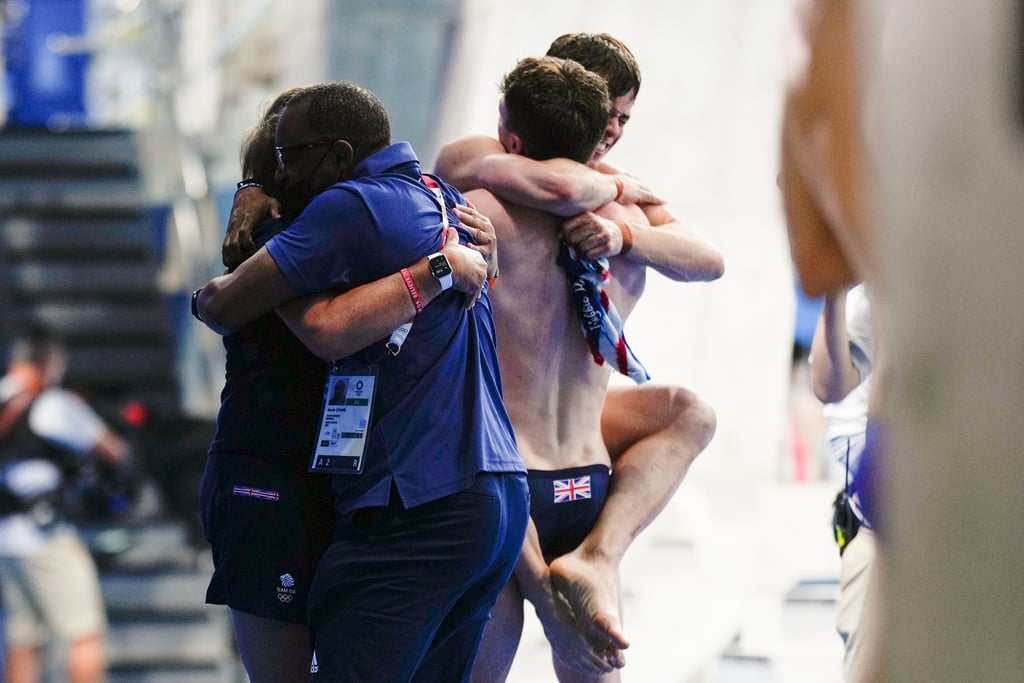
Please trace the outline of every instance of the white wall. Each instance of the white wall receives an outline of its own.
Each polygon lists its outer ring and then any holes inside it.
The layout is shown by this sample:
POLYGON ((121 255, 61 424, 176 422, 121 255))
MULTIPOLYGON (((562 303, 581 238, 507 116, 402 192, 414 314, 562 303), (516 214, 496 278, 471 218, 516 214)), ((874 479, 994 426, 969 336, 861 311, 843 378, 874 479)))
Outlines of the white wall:
POLYGON ((785 412, 794 308, 790 264, 776 183, 778 127, 782 93, 782 35, 789 2, 639 0, 631 3, 603 0, 493 2, 466 0, 464 26, 458 42, 441 138, 495 131, 498 81, 521 57, 543 54, 554 37, 574 31, 609 32, 628 44, 641 63, 643 82, 626 135, 609 157, 666 195, 677 215, 709 236, 726 254, 726 277, 713 284, 678 285, 654 274, 645 297, 626 329, 630 343, 658 382, 680 383, 695 388, 713 404, 719 415, 719 433, 691 474, 691 479, 760 480, 776 476, 785 445, 785 412))

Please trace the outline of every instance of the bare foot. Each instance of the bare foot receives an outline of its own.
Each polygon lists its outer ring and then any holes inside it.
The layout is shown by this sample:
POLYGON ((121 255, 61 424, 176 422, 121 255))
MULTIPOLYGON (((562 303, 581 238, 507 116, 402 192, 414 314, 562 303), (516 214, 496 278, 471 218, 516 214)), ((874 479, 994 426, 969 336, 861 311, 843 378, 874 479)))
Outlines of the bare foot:
POLYGON ((577 621, 591 642, 604 642, 605 656, 610 665, 620 669, 625 663, 625 657, 621 650, 628 648, 629 643, 622 631, 619 613, 618 574, 615 567, 586 559, 576 551, 555 559, 550 565, 550 579, 555 589, 565 598, 573 612, 577 621))
POLYGON ((539 606, 536 611, 555 656, 562 664, 584 675, 592 676, 604 674, 613 670, 613 665, 609 663, 606 653, 607 645, 604 638, 593 642, 588 633, 584 632, 564 598, 552 588, 549 598, 549 602, 542 610, 539 606))

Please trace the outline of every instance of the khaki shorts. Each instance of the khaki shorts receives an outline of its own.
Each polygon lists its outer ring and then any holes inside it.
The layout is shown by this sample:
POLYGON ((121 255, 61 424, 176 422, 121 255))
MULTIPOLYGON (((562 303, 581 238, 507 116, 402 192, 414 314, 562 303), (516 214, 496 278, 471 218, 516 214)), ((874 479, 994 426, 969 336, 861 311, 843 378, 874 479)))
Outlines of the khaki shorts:
POLYGON ((95 564, 87 549, 76 533, 71 528, 55 532, 53 539, 39 552, 26 557, 0 557, 0 575, 3 605, 6 615, 7 648, 39 647, 47 643, 51 637, 70 643, 87 636, 104 634, 108 626, 95 564))
POLYGON ((868 607, 870 588, 876 554, 876 543, 874 533, 863 525, 842 554, 840 576, 840 597, 835 626, 845 641, 845 650, 843 666, 845 681, 863 680, 854 673, 864 666, 865 657, 869 656, 865 642, 870 640, 869 627, 865 625, 865 614, 868 607))

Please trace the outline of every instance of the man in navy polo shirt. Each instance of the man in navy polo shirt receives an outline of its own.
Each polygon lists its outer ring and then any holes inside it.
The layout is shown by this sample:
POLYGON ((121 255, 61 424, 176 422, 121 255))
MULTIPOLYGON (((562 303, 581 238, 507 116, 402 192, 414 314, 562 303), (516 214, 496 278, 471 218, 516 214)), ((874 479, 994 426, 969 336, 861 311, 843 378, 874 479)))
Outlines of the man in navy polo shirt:
MULTIPOLYGON (((519 555, 529 514, 525 472, 502 401, 491 307, 486 290, 471 308, 462 294, 450 291, 451 277, 442 259, 432 260, 441 294, 426 308, 411 277, 406 284, 418 311, 408 335, 379 340, 335 363, 332 380, 347 382, 346 406, 325 406, 316 465, 332 473, 339 524, 332 544, 321 561, 309 596, 310 624, 315 634, 314 673, 329 681, 467 680, 488 614, 519 555), (331 449, 338 440, 350 446, 337 457, 331 449)), ((419 162, 408 143, 391 144, 387 114, 373 93, 351 83, 327 83, 309 88, 293 100, 281 116, 277 134, 279 173, 287 189, 307 192, 313 199, 299 218, 233 272, 205 286, 197 303, 205 321, 217 330, 242 324, 295 297, 334 289, 350 289, 388 275, 440 250, 444 224, 457 218, 451 207, 464 202, 458 192, 441 182, 435 191, 422 178, 419 162)), ((307 315, 285 315, 286 321, 317 355, 335 358, 324 330, 331 324, 309 310, 307 315)))

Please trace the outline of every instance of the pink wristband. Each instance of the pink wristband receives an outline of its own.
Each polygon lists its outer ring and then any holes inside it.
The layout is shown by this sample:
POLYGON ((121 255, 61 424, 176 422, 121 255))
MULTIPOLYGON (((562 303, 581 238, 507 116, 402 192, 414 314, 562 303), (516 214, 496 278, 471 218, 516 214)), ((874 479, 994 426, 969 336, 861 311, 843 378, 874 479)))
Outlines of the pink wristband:
POLYGON ((422 297, 418 289, 408 268, 403 268, 400 272, 414 304, 417 314, 421 313, 424 309, 424 305, 422 297))
POLYGON ((614 175, 613 178, 616 186, 617 192, 614 202, 618 202, 621 200, 624 190, 624 183, 618 175, 614 175))
POLYGON ((618 255, 625 255, 633 248, 633 238, 631 229, 626 221, 616 221, 617 226, 619 227, 622 238, 622 247, 618 255))

